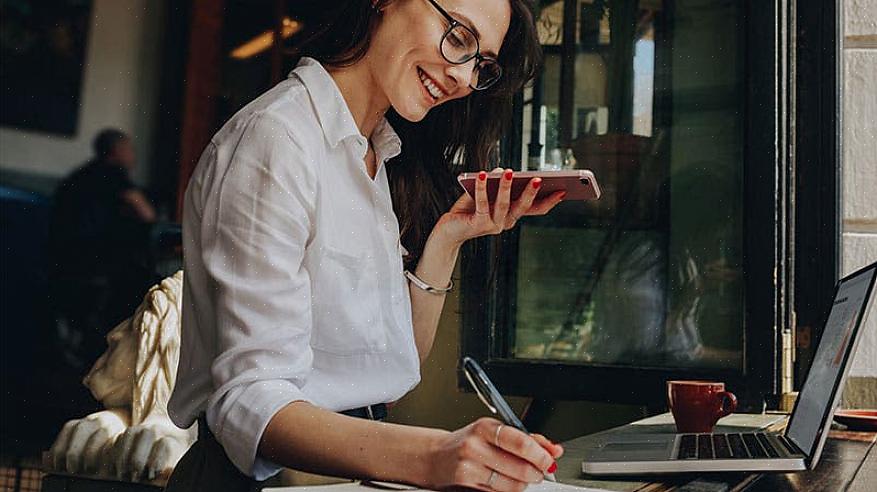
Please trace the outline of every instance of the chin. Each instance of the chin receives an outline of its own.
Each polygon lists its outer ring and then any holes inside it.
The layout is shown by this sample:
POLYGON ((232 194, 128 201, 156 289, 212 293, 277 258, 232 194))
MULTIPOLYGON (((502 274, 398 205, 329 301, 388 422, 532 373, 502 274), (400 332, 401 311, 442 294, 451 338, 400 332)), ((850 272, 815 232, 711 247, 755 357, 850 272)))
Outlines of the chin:
POLYGON ((414 112, 402 112, 396 111, 400 116, 406 120, 413 123, 417 123, 421 121, 425 118, 428 113, 428 109, 424 111, 414 112))
POLYGON ((419 80, 415 83, 405 83, 396 85, 394 88, 389 88, 389 91, 395 92, 397 98, 391 98, 391 104, 393 108, 401 117, 410 122, 416 123, 422 121, 433 107, 437 106, 436 102, 425 98, 425 92, 419 80))
POLYGON ((409 122, 415 123, 419 122, 424 119, 428 111, 411 111, 410 109, 393 106, 393 108, 398 115, 405 120, 409 122))
POLYGON ((402 104, 393 104, 393 108, 401 117, 410 122, 416 123, 421 121, 426 117, 430 110, 438 106, 436 105, 427 106, 416 101, 407 100, 402 102, 402 104))

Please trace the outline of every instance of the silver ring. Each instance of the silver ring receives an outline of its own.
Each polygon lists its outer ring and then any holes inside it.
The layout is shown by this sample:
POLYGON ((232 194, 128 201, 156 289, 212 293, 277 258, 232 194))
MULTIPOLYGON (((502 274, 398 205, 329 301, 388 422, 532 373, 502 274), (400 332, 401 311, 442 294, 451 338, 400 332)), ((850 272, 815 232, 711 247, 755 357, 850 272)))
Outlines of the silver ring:
POLYGON ((501 430, 504 425, 505 424, 499 424, 496 429, 494 442, 496 447, 500 447, 498 441, 501 430))
POLYGON ((492 488, 493 482, 496 477, 497 474, 495 470, 491 470, 491 473, 485 484, 487 487, 492 488))

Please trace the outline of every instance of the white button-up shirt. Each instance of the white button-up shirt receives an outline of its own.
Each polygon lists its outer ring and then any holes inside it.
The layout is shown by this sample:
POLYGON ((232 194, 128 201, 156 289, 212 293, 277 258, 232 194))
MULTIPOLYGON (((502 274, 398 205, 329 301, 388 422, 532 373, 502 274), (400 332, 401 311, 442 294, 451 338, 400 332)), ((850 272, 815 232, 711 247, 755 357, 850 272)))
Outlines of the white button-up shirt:
POLYGON ((420 381, 419 359, 414 340, 410 300, 403 268, 399 226, 391 204, 385 161, 400 153, 400 139, 384 119, 371 135, 378 166, 374 180, 367 174, 364 159, 368 147, 333 79, 317 61, 305 57, 284 81, 240 110, 215 135, 201 157, 186 190, 183 218, 184 280, 181 351, 175 387, 169 403, 169 415, 178 426, 188 427, 204 412, 211 430, 239 470, 260 480, 275 474, 281 468, 255 455, 263 432, 272 416, 288 403, 301 400, 335 412, 399 399, 420 381))

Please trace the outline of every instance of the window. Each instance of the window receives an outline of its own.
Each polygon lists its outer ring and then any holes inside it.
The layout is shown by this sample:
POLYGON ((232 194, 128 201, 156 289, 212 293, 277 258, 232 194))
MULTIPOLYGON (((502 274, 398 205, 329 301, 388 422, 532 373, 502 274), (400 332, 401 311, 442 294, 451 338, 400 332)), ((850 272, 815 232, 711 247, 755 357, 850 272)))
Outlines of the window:
POLYGON ((718 0, 563 0, 542 2, 538 28, 547 58, 540 78, 522 94, 517 109, 519 128, 504 141, 504 159, 522 169, 586 168, 593 170, 604 193, 599 201, 560 204, 549 216, 525 218, 513 232, 479 242, 477 253, 463 257, 463 352, 483 361, 504 392, 541 397, 663 403, 664 380, 675 378, 709 378, 727 381, 749 407, 760 407, 764 396, 781 392, 782 342, 791 343, 794 263, 792 216, 796 189, 791 98, 787 7, 718 0))

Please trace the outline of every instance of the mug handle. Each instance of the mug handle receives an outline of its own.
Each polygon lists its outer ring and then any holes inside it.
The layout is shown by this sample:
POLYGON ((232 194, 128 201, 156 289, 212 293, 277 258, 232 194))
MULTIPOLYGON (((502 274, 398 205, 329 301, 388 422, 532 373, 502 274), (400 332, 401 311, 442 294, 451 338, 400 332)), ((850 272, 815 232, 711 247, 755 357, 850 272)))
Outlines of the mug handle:
POLYGON ((717 411, 716 416, 716 420, 724 417, 736 411, 737 405, 737 399, 735 395, 728 391, 724 391, 716 393, 716 398, 721 400, 721 405, 717 411))

